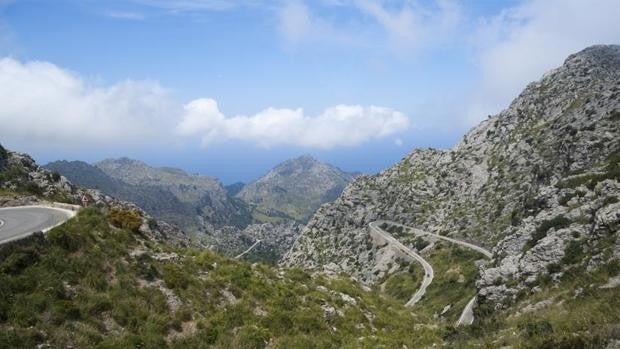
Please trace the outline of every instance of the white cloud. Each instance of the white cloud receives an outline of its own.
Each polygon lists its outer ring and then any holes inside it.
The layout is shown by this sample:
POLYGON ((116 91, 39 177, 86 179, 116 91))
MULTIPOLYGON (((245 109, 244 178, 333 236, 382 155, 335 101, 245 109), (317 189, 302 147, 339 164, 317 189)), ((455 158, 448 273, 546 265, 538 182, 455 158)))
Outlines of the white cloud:
POLYGON ((293 42, 299 41, 309 35, 315 26, 313 24, 313 20, 306 5, 299 1, 293 1, 288 3, 283 7, 281 8, 279 13, 280 25, 280 29, 287 39, 293 42))
POLYGON ((398 7, 395 2, 371 0, 325 0, 318 2, 305 2, 301 0, 283 1, 278 13, 279 29, 288 42, 299 43, 304 41, 311 42, 346 44, 349 46, 362 47, 378 50, 390 49, 399 53, 405 53, 428 47, 434 47, 447 41, 455 32, 462 19, 460 6, 453 0, 434 0, 431 6, 421 6, 415 2, 407 1, 398 2, 398 7), (334 8, 345 8, 349 11, 357 12, 366 16, 348 16, 345 21, 332 14, 334 8), (314 5, 308 7, 306 3, 314 5))
POLYGON ((477 57, 482 77, 478 92, 468 110, 467 123, 472 124, 505 107, 525 87, 527 83, 540 78, 544 72, 560 65, 567 56, 593 44, 620 42, 620 25, 618 25, 618 15, 620 11, 620 3, 616 0, 596 0, 592 1, 570 0, 527 0, 515 7, 503 11, 495 17, 481 20, 477 31, 474 36, 474 42, 478 50, 477 57))
POLYGON ((63 147, 98 145, 106 144, 110 146, 121 144, 149 144, 160 141, 161 133, 168 128, 167 124, 175 121, 167 119, 172 108, 165 91, 155 82, 126 81, 105 87, 90 86, 85 80, 74 74, 49 63, 36 61, 23 63, 11 58, 2 58, 0 63, 0 136, 3 142, 8 142, 14 145, 45 145, 63 147))
POLYGON ((373 0, 356 0, 355 5, 359 10, 373 18, 386 32, 393 48, 402 51, 408 51, 435 46, 440 44, 452 36, 462 20, 461 9, 458 3, 452 0, 434 0, 433 8, 423 7, 417 3, 404 1, 399 8, 393 9, 392 3, 373 0))
MULTIPOLYGON (((345 43, 349 45, 355 44, 354 35, 348 31, 351 28, 337 28, 334 24, 316 15, 302 0, 293 0, 285 2, 277 11, 279 31, 289 44, 299 44, 303 42, 308 42, 315 43, 319 42, 324 43, 335 43, 340 44, 345 43)), ((338 6, 335 4, 330 4, 330 6, 338 6)))
POLYGON ((410 126, 409 120, 404 114, 388 108, 372 106, 340 105, 329 108, 319 115, 314 117, 306 116, 301 108, 295 109, 283 109, 269 108, 251 116, 242 116, 226 117, 219 109, 216 101, 209 99, 197 99, 187 104, 182 122, 178 125, 177 130, 181 135, 201 135, 203 145, 225 140, 238 140, 252 142, 260 146, 267 147, 278 145, 291 145, 327 149, 339 146, 355 146, 371 139, 378 139, 404 131, 410 126))
POLYGON ((119 11, 109 11, 105 13, 106 16, 111 18, 125 20, 143 20, 147 17, 142 13, 137 12, 119 11))

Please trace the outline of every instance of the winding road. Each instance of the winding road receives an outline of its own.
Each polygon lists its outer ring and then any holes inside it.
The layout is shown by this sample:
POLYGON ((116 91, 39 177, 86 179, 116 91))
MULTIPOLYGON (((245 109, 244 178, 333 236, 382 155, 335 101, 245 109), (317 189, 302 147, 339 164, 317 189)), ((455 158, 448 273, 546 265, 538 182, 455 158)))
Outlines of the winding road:
POLYGON ((36 232, 46 232, 63 223, 76 214, 75 211, 63 208, 43 206, 21 206, 17 207, 12 207, 0 208, 0 244, 26 237, 36 232))
MULTIPOLYGON (((432 267, 429 263, 418 254, 400 242, 384 230, 379 227, 380 224, 385 223, 395 226, 399 226, 411 230, 416 234, 427 235, 456 244, 460 245, 478 252, 490 259, 493 256, 491 252, 479 246, 466 242, 414 228, 394 222, 388 221, 376 221, 369 224, 370 228, 400 250, 418 261, 423 267, 425 271, 425 275, 420 287, 412 297, 405 305, 409 307, 417 303, 425 293, 427 288, 431 284, 434 275, 432 267)), ((472 324, 474 319, 473 311, 476 301, 476 295, 467 303, 456 324, 456 326, 472 324)))
POLYGON ((413 258, 421 264, 425 273, 420 287, 412 297, 406 304, 407 307, 410 307, 417 303, 424 295, 428 286, 431 284, 434 276, 434 272, 432 266, 423 258, 418 254, 400 242, 387 232, 378 226, 379 224, 384 222, 373 222, 368 225, 371 229, 381 236, 388 242, 397 248, 402 252, 413 258))
POLYGON ((247 249, 238 255, 233 258, 238 259, 239 259, 245 255, 246 254, 250 252, 254 247, 258 245, 261 241, 260 239, 257 239, 257 241, 247 249))

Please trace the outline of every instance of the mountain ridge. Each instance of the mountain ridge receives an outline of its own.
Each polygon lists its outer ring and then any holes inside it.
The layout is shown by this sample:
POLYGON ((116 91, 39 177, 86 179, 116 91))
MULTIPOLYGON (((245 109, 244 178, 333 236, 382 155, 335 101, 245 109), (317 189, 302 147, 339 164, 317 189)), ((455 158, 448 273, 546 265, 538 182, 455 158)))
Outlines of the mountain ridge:
MULTIPOLYGON (((373 246, 367 232, 368 222, 384 219, 477 243, 490 248, 518 233, 523 241, 530 239, 536 226, 553 217, 553 210, 559 211, 558 196, 573 195, 574 191, 555 187, 570 178, 571 173, 581 171, 590 172, 614 167, 612 158, 620 149, 618 123, 620 112, 619 90, 620 86, 620 45, 590 47, 568 57, 563 65, 545 74, 539 81, 530 83, 508 107, 497 115, 483 121, 471 130, 451 150, 415 149, 395 165, 374 176, 364 176, 349 184, 337 201, 321 207, 308 223, 294 246, 284 257, 283 265, 303 267, 312 270, 322 270, 326 266, 352 275, 362 282, 372 284, 386 274, 383 249, 373 246)), ((477 287, 493 306, 504 307, 511 297, 524 289, 524 281, 518 281, 518 285, 506 286, 523 275, 529 282, 547 273, 546 265, 557 264, 565 253, 542 249, 535 259, 530 256, 538 251, 537 243, 546 241, 533 241, 535 248, 524 251, 519 256, 521 264, 514 259, 497 259, 508 247, 494 249, 497 263, 505 267, 497 269, 490 267, 482 270, 477 287), (492 277, 500 275, 503 285, 495 285, 492 277), (514 272, 515 268, 525 270, 525 274, 514 272), (542 263, 537 267, 531 267, 536 260, 542 263)), ((600 181, 613 181, 598 191, 583 189, 595 206, 591 210, 601 210, 605 196, 615 196, 618 178, 611 172, 600 181)), ((595 234, 586 225, 579 236, 598 244, 595 234)), ((562 249, 575 239, 563 232, 558 249, 562 249)), ((611 209, 618 209, 613 203, 611 209)))
POLYGON ((245 185, 236 195, 252 206, 260 215, 288 217, 299 222, 305 222, 314 211, 322 204, 336 198, 344 188, 345 185, 353 179, 353 175, 343 171, 337 167, 320 161, 307 154, 283 162, 277 165, 261 177, 245 185))

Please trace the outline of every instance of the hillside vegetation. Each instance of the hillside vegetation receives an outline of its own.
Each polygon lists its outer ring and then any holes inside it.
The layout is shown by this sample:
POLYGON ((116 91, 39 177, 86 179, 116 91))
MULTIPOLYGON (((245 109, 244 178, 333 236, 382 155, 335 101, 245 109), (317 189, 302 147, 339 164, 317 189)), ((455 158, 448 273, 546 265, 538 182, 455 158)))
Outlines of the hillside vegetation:
POLYGON ((8 248, 7 257, 0 264, 0 342, 2 348, 32 347, 44 343, 53 347, 144 348, 189 348, 193 347, 234 348, 373 348, 384 345, 393 348, 426 346, 441 341, 438 331, 428 326, 428 318, 411 313, 396 300, 363 290, 353 281, 345 277, 329 279, 321 276, 313 277, 299 269, 278 269, 259 264, 252 265, 220 256, 212 252, 178 247, 146 238, 118 221, 119 212, 90 208, 81 211, 76 218, 53 230, 45 237, 40 236, 8 248), (419 326, 420 332, 411 331, 419 326))

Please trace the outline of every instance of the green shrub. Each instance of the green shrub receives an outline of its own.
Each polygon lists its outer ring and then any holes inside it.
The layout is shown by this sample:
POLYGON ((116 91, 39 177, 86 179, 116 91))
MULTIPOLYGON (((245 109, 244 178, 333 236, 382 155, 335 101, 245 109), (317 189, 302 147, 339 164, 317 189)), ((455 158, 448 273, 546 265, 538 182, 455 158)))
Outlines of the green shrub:
POLYGON ((12 253, 0 264, 0 273, 17 274, 29 266, 36 263, 39 259, 39 254, 34 248, 28 247, 12 253))
POLYGON ((28 193, 39 196, 43 195, 43 189, 37 184, 35 182, 29 181, 23 186, 22 190, 28 193))
POLYGON ((267 343, 269 339, 269 333, 266 329, 253 326, 243 326, 236 335, 234 341, 234 348, 243 349, 260 349, 265 348, 267 343))
POLYGON ((427 247, 430 243, 421 237, 418 236, 415 240, 414 243, 415 248, 419 251, 423 250, 426 246, 427 247))
POLYGON ((408 301, 412 294, 416 292, 419 283, 414 271, 413 273, 407 272, 397 272, 388 278, 385 283, 385 292, 389 295, 399 300, 404 302, 408 301))
POLYGON ((546 268, 549 273, 552 274, 560 272, 562 270, 561 266, 557 263, 550 263, 552 264, 548 264, 546 268))
POLYGON ((568 244, 565 249, 565 253, 561 261, 564 264, 574 264, 578 262, 582 259, 583 255, 583 250, 582 246, 581 246, 583 242, 576 240, 571 240, 568 244))
POLYGON ((160 273, 155 266, 153 266, 151 257, 145 253, 138 256, 136 263, 137 274, 143 278, 148 281, 152 281, 160 277, 160 273))
POLYGON ((528 338, 542 337, 553 333, 553 327, 551 323, 545 320, 541 320, 543 321, 529 322, 523 324, 519 324, 519 328, 524 336, 528 338))
POLYGON ((559 215, 550 220, 546 220, 542 222, 540 226, 538 227, 537 231, 544 232, 546 233, 549 229, 554 228, 555 230, 565 228, 571 225, 571 220, 567 218, 562 215, 559 215))
POLYGON ((603 205, 608 205, 613 204, 619 202, 619 199, 615 196, 608 196, 610 197, 606 197, 603 202, 603 205))
POLYGON ((530 248, 536 245, 536 243, 547 235, 548 230, 552 228, 559 229, 565 228, 571 225, 571 220, 570 220, 562 215, 559 215, 552 219, 543 221, 537 229, 532 235, 530 239, 526 244, 526 248, 530 248))
POLYGON ((75 232, 71 231, 63 226, 59 226, 50 231, 47 236, 49 241, 54 245, 58 246, 62 248, 67 251, 72 252, 79 250, 83 243, 81 236, 75 232))
POLYGON ((54 171, 51 173, 51 177, 54 182, 56 182, 60 181, 61 177, 60 173, 56 172, 58 171, 54 171))
POLYGON ((112 208, 108 214, 108 219, 112 225, 122 229, 126 229, 130 231, 137 232, 142 224, 142 219, 140 215, 134 210, 128 210, 117 208, 112 208))
POLYGON ((166 264, 163 268, 163 279, 167 286, 172 289, 186 289, 190 283, 190 278, 188 274, 177 265, 170 264, 166 264))

